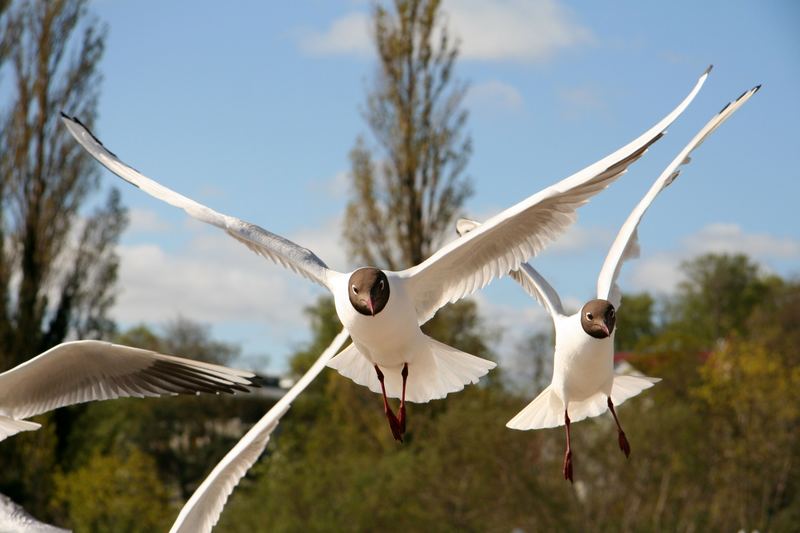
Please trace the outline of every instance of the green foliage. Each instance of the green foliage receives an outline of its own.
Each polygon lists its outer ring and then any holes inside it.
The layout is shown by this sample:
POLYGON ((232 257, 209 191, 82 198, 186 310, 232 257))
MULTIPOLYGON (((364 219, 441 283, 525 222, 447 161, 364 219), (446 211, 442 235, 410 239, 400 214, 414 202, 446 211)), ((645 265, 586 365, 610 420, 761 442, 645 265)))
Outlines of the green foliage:
POLYGON ((122 533, 162 531, 169 527, 172 510, 167 506, 168 494, 159 477, 155 462, 148 456, 134 449, 124 456, 93 454, 86 465, 67 474, 57 473, 53 479, 55 486, 54 504, 64 508, 69 523, 76 531, 104 533, 112 531, 122 533))
POLYGON ((656 326, 653 321, 655 310, 655 301, 652 296, 646 293, 638 294, 625 294, 617 316, 617 321, 615 329, 615 346, 618 351, 630 351, 645 346, 656 335, 656 326))
POLYGON ((743 255, 723 255, 707 254, 684 264, 683 269, 687 279, 679 285, 677 298, 671 310, 673 320, 680 323, 680 327, 685 335, 689 335, 703 347, 712 347, 717 340, 734 333, 743 334, 747 332, 747 320, 754 308, 766 300, 772 283, 760 275, 758 265, 743 255))

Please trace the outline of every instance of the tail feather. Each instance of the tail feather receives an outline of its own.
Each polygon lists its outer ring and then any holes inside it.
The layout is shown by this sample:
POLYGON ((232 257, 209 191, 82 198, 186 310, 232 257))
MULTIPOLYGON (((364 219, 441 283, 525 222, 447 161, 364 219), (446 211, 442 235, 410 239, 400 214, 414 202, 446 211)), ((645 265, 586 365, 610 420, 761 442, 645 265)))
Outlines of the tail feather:
POLYGON ((525 430, 557 427, 564 424, 564 405, 561 399, 549 385, 532 401, 528 405, 506 424, 508 428, 520 430, 525 430))
POLYGON ((626 375, 615 376, 611 394, 611 399, 615 406, 634 396, 638 395, 642 391, 650 388, 662 379, 644 376, 626 375))
POLYGON ((1 441, 22 431, 30 431, 39 429, 41 425, 37 423, 23 420, 17 420, 6 416, 0 415, 0 441, 1 441))
MULTIPOLYGON (((564 402, 549 385, 534 400, 506 424, 511 429, 525 430, 557 427, 564 425, 564 402)), ((643 376, 623 375, 615 375, 610 398, 616 407, 626 400, 653 386, 661 379, 643 376)), ((581 401, 570 401, 568 410, 571 423, 602 414, 608 409, 606 393, 599 392, 581 401)))
MULTIPOLYGON (((466 384, 477 383, 480 378, 497 365, 493 362, 465 353, 428 337, 428 351, 416 354, 409 368, 406 392, 406 400, 410 402, 425 403, 433 399, 444 398, 448 393, 462 390, 466 384)), ((327 365, 360 385, 367 386, 372 392, 381 393, 381 388, 372 362, 358 351, 353 343, 331 360, 327 365)), ((394 367, 381 367, 385 378, 384 382, 388 397, 400 398, 402 394, 402 379, 401 374, 402 364, 394 367)))

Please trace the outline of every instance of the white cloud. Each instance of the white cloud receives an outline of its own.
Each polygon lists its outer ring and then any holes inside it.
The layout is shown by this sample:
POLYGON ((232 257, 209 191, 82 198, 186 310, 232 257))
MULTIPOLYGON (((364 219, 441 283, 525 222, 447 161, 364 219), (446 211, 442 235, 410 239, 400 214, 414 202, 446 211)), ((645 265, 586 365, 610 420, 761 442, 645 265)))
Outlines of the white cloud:
POLYGON ((522 108, 524 103, 521 95, 517 89, 511 85, 495 80, 494 80, 471 86, 466 96, 465 101, 468 107, 475 108, 493 110, 501 109, 514 111, 522 108))
POLYGON ((155 211, 146 209, 136 208, 131 208, 128 213, 129 217, 129 225, 127 231, 134 234, 145 233, 154 233, 168 230, 169 226, 165 220, 158 215, 155 211))
POLYGON ((746 234, 738 224, 724 223, 717 223, 706 226, 698 233, 687 238, 684 242, 691 254, 697 254, 710 252, 725 253, 744 253, 756 258, 768 258, 791 259, 800 257, 800 241, 787 238, 781 238, 766 234, 746 234))
POLYGON ((489 2, 482 0, 449 0, 443 7, 448 14, 452 32, 462 40, 461 57, 465 59, 486 60, 507 60, 527 62, 546 61, 562 49, 590 42, 592 38, 590 31, 575 21, 570 10, 555 0, 509 0, 489 2))
MULTIPOLYGON (((589 29, 576 22, 571 11, 556 0, 500 0, 492 2, 481 0, 446 0, 443 8, 451 33, 461 40, 460 57, 472 60, 538 62, 550 59, 560 50, 591 42, 592 35, 589 29)), ((321 31, 307 30, 300 32, 300 45, 303 50, 314 55, 350 55, 367 56, 373 53, 371 40, 369 14, 356 10, 333 21, 327 29, 321 31)))
POLYGON ((324 31, 303 30, 299 32, 299 42, 302 50, 312 55, 349 55, 366 56, 372 54, 372 46, 370 34, 370 25, 369 14, 362 12, 351 12, 333 21, 331 25, 324 31))
MULTIPOLYGON (((119 277, 120 292, 112 313, 115 319, 124 322, 158 322, 173 319, 177 314, 203 322, 243 322, 264 324, 265 329, 284 337, 287 330, 304 327, 307 321, 302 312, 304 307, 312 303, 324 290, 257 255, 224 233, 192 221, 178 231, 180 237, 187 237, 187 245, 175 250, 168 250, 154 244, 142 245, 121 245, 118 249, 121 258, 119 277)), ((322 224, 319 229, 298 231, 288 237, 313 250, 334 269, 347 268, 346 254, 337 241, 340 234, 340 220, 336 219, 322 224)), ((149 215, 141 218, 152 220, 149 215)))
POLYGON ((680 268, 681 262, 706 253, 743 253, 760 263, 768 262, 772 260, 800 259, 800 241, 790 238, 782 238, 767 234, 747 233, 737 224, 723 223, 714 223, 685 238, 680 249, 658 253, 648 256, 644 250, 645 256, 631 264, 632 269, 625 285, 636 291, 671 292, 683 278, 680 268))

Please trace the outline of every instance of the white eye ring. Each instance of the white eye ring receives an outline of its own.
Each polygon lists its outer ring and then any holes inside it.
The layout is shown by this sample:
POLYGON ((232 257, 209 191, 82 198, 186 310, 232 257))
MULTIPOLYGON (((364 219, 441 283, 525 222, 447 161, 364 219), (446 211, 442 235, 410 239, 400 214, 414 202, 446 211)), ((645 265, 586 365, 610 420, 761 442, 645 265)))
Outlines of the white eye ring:
POLYGON ((586 314, 586 318, 589 320, 593 320, 593 316, 591 312, 587 312, 586 314))
POLYGON ((354 294, 358 294, 358 290, 356 286, 354 285, 352 285, 352 290, 354 294))
POLYGON ((382 291, 384 288, 385 284, 384 280, 381 279, 379 285, 379 287, 382 291))

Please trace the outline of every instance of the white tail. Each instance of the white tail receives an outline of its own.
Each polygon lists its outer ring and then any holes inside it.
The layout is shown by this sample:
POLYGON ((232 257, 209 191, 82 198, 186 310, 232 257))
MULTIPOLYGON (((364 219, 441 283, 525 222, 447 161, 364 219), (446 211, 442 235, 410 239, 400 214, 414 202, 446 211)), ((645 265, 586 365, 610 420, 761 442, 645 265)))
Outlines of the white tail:
MULTIPOLYGON (((528 405, 506 424, 511 429, 525 430, 550 428, 564 425, 564 402, 549 385, 528 405)), ((643 376, 623 375, 615 375, 611 393, 611 398, 614 405, 618 406, 628 399, 653 386, 661 379, 643 376)), ((599 392, 586 399, 578 402, 570 401, 569 406, 569 415, 571 423, 602 414, 608 409, 606 393, 599 392)))
POLYGON ((17 420, 6 416, 0 415, 0 441, 1 441, 22 431, 30 431, 39 429, 41 426, 40 424, 23 420, 17 420))
MULTIPOLYGON (((431 400, 443 398, 449 393, 462 390, 466 384, 477 383, 480 377, 496 366, 495 363, 458 350, 428 337, 427 351, 415 354, 414 360, 409 366, 409 376, 407 381, 406 400, 410 402, 425 403, 431 400)), ((327 365, 360 385, 367 386, 372 392, 381 393, 381 388, 372 362, 359 352, 355 345, 351 344, 331 360, 327 365)), ((385 377, 385 386, 388 397, 400 398, 402 393, 401 365, 394 367, 381 367, 385 377)))

